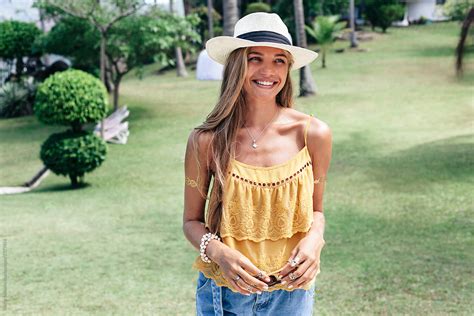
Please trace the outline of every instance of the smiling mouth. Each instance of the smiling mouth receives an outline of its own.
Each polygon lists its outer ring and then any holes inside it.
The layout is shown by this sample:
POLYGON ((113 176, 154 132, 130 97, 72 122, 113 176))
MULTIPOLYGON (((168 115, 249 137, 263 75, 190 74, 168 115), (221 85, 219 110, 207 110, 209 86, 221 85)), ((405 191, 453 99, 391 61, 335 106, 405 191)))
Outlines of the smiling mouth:
POLYGON ((273 81, 267 81, 257 80, 253 80, 253 82, 257 84, 257 86, 265 88, 271 88, 277 84, 277 82, 273 81))

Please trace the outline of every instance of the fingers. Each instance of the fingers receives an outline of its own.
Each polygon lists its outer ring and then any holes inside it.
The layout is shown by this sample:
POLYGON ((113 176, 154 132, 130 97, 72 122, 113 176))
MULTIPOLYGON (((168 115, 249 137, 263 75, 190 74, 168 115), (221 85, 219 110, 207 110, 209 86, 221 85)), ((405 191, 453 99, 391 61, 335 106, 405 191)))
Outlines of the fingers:
POLYGON ((241 281, 241 279, 239 276, 235 276, 237 277, 233 279, 232 278, 228 278, 228 281, 231 285, 233 289, 242 294, 248 296, 252 293, 251 292, 247 290, 247 289, 240 285, 241 281))
MULTIPOLYGON (((251 263, 250 260, 243 260, 241 263, 241 267, 250 275, 257 279, 257 281, 262 280, 266 282, 270 282, 270 278, 265 272, 260 270, 251 263)), ((265 284, 265 283, 260 281, 261 283, 265 284)))
POLYGON ((244 259, 238 260, 229 266, 224 273, 224 276, 229 282, 235 290, 242 294, 247 295, 254 293, 260 294, 264 291, 268 291, 268 285, 263 281, 267 278, 269 283, 271 280, 265 272, 261 271, 257 268, 248 260, 244 259))
POLYGON ((282 279, 288 276, 289 273, 295 269, 295 267, 299 265, 302 261, 300 256, 296 255, 297 256, 290 256, 290 258, 287 263, 280 272, 279 274, 279 278, 282 279))
POLYGON ((247 290, 253 293, 253 292, 257 292, 259 295, 263 291, 269 290, 268 289, 268 285, 256 277, 251 275, 246 271, 242 267, 238 273, 242 280, 245 284, 243 284, 247 290))
POLYGON ((313 280, 316 275, 320 272, 319 266, 319 262, 315 260, 307 260, 298 267, 298 268, 288 274, 282 281, 282 283, 286 283, 289 289, 294 288, 300 288, 304 286, 313 280))

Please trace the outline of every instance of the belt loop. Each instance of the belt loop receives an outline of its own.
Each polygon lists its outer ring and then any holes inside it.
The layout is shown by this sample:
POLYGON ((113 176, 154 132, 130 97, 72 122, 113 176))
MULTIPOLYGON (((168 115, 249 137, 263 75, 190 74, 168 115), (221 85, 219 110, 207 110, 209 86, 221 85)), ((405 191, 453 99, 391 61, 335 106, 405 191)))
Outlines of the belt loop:
POLYGON ((222 296, 222 287, 217 286, 217 284, 212 280, 211 279, 211 284, 212 294, 213 300, 214 312, 216 316, 223 316, 222 296))

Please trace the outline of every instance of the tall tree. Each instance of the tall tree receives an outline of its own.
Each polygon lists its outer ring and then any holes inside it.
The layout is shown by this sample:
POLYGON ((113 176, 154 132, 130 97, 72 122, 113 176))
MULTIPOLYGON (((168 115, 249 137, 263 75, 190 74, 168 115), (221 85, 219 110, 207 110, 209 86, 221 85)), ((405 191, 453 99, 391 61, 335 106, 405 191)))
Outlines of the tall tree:
POLYGON ((106 54, 107 36, 110 29, 113 25, 122 19, 133 14, 145 4, 140 0, 84 0, 80 1, 70 0, 38 0, 38 3, 43 3, 57 8, 70 15, 88 20, 92 24, 99 30, 101 36, 100 45, 100 75, 101 81, 105 83, 106 69, 106 54))
POLYGON ((239 18, 238 7, 238 1, 236 0, 227 0, 223 1, 223 15, 224 19, 223 34, 226 36, 233 36, 234 28, 234 27, 236 23, 239 18))
POLYGON ((350 0, 350 30, 351 28, 350 37, 350 46, 351 48, 355 48, 358 47, 357 39, 356 38, 355 19, 355 7, 354 0, 350 0))
MULTIPOLYGON (((181 47, 176 45, 175 50, 175 54, 176 66, 177 76, 180 77, 187 77, 188 75, 184 61, 181 47)), ((170 0, 170 12, 173 14, 177 14, 177 12, 175 4, 175 0, 170 0)), ((182 0, 177 1, 181 1, 181 5, 182 4, 182 0)))
MULTIPOLYGON (((305 30, 303 2, 303 0, 293 0, 294 8, 294 13, 296 25, 297 43, 298 46, 305 48, 307 47, 307 42, 305 30)), ((309 65, 308 65, 300 69, 300 96, 308 96, 316 94, 316 85, 312 76, 311 70, 309 65)))
POLYGON ((208 37, 209 39, 214 37, 213 18, 213 4, 212 0, 207 0, 207 4, 208 14, 207 13, 208 19, 208 37))

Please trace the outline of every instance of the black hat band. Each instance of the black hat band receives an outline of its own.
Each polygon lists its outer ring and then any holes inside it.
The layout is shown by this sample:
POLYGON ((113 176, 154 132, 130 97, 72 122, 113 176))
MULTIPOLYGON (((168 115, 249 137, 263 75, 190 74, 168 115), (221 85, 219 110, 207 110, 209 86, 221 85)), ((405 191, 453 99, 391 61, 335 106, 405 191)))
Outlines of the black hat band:
POLYGON ((248 40, 256 42, 270 42, 289 45, 292 45, 290 41, 284 36, 278 33, 270 31, 253 31, 255 32, 250 32, 239 35, 237 38, 248 40))

